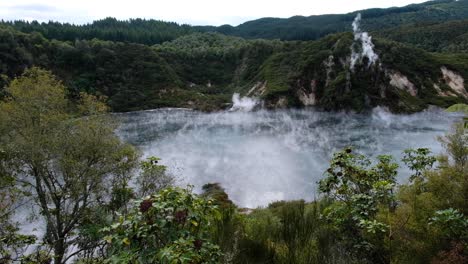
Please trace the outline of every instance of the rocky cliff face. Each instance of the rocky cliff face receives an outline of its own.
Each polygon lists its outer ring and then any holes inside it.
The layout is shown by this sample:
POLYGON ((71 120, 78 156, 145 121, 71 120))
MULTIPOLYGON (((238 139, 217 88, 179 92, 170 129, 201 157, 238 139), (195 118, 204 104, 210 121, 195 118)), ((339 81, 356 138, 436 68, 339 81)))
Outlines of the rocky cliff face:
POLYGON ((263 98, 269 107, 288 107, 316 106, 329 110, 350 109, 360 111, 377 106, 385 106, 395 112, 411 112, 421 110, 429 105, 437 105, 443 107, 459 102, 466 102, 468 98, 465 80, 466 68, 457 65, 426 52, 396 43, 384 41, 376 41, 375 50, 378 57, 374 62, 365 55, 353 64, 353 52, 352 48, 355 41, 350 34, 341 34, 328 37, 316 43, 300 43, 295 49, 277 54, 274 60, 267 61, 258 77, 256 82, 246 94, 263 98))

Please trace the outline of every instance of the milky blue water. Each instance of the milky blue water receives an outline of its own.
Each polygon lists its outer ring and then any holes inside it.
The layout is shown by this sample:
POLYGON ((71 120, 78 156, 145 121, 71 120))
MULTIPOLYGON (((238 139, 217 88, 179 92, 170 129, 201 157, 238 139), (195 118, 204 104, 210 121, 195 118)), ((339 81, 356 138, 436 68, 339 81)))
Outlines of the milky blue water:
MULTIPOLYGON (((450 129, 451 125, 463 117, 459 114, 448 113, 435 109, 411 115, 395 115, 378 108, 367 114, 337 113, 329 113, 310 110, 284 110, 272 111, 204 113, 181 109, 160 109, 149 111, 135 112, 116 115, 122 123, 117 132, 123 139, 139 147, 144 156, 158 156, 173 175, 177 176, 179 185, 193 184, 198 191, 204 183, 218 182, 225 188, 231 199, 241 206, 249 207, 264 206, 273 201, 280 200, 300 199, 311 200, 318 196, 316 181, 321 179, 333 152, 350 145, 355 146, 358 151, 373 156, 381 154, 392 154, 397 160, 401 159, 403 150, 412 147, 428 147, 435 153, 442 153, 442 148, 436 139, 450 129)), ((400 169, 399 181, 403 182, 408 178, 408 169, 400 169)))

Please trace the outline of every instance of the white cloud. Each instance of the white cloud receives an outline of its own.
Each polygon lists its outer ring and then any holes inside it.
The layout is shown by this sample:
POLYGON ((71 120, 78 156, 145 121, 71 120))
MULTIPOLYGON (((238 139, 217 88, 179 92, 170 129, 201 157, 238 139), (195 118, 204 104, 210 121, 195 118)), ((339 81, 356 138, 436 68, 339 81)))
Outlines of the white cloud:
POLYGON ((361 0, 357 1, 341 0, 293 0, 283 1, 261 0, 168 0, 62 0, 18 0, 12 1, 0 0, 0 18, 6 20, 20 19, 46 21, 50 20, 75 23, 84 23, 110 16, 121 19, 136 18, 150 18, 199 25, 214 25, 229 24, 236 25, 245 21, 263 17, 290 17, 296 15, 302 15, 307 16, 320 14, 339 13, 344 13, 362 9, 380 7, 403 6, 408 4, 424 2, 424 0, 361 0))

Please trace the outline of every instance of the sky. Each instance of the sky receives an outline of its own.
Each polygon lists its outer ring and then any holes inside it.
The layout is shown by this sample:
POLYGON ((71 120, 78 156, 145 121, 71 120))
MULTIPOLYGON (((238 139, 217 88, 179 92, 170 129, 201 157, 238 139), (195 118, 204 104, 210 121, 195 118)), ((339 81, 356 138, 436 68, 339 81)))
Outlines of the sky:
POLYGON ((51 20, 79 24, 89 23, 95 20, 107 17, 115 17, 119 19, 142 18, 162 20, 194 25, 220 25, 224 24, 237 25, 247 21, 263 17, 280 17, 285 18, 297 15, 306 16, 324 14, 340 14, 368 8, 383 8, 395 6, 403 6, 413 3, 425 2, 425 0, 280 0, 154 0, 0 0, 0 19, 9 20, 37 20, 42 22, 51 20))

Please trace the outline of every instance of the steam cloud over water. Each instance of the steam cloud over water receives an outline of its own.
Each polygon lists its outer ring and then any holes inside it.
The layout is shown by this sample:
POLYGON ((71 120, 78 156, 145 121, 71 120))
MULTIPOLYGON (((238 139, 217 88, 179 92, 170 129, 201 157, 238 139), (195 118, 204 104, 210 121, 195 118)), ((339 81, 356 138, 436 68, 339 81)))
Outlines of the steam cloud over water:
POLYGON ((259 105, 259 101, 257 99, 248 97, 240 97, 239 93, 234 93, 232 97, 232 100, 233 104, 230 110, 231 111, 244 111, 248 112, 253 110, 255 107, 259 105))
POLYGON ((351 47, 352 52, 351 57, 351 63, 350 67, 353 71, 357 62, 361 62, 364 57, 366 57, 369 59, 368 63, 368 67, 376 63, 379 57, 374 50, 374 45, 372 42, 372 37, 366 32, 362 32, 360 28, 361 15, 359 12, 352 24, 354 35, 354 39, 355 43, 351 47), (361 51, 357 51, 355 45, 358 43, 362 44, 361 51))
MULTIPOLYGON (((354 145, 361 152, 368 155, 391 154, 400 159, 402 150, 412 147, 429 147, 436 153, 440 153, 442 148, 435 138, 448 130, 453 122, 461 119, 460 115, 433 110, 411 115, 394 115, 377 108, 372 113, 364 114, 328 113, 309 110, 291 110, 271 111, 202 113, 195 111, 179 109, 161 109, 150 111, 127 113, 118 115, 123 122, 118 132, 123 139, 140 147, 145 156, 158 156, 173 174, 180 176, 179 185, 194 184, 199 192, 202 185, 211 182, 219 182, 238 205, 248 207, 266 205, 270 202, 283 199, 302 199, 311 200, 318 195, 316 185, 326 169, 332 153, 348 145, 354 145)), ((402 168, 400 181, 405 181, 409 172, 402 168)))

